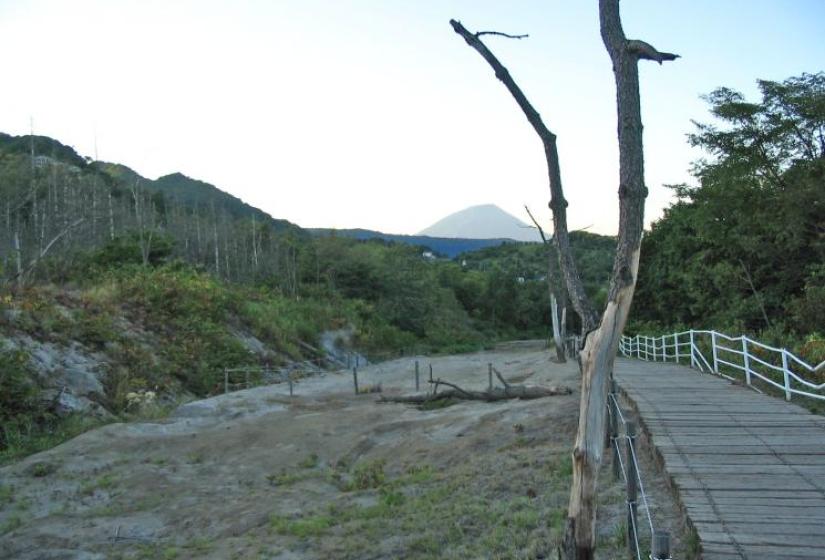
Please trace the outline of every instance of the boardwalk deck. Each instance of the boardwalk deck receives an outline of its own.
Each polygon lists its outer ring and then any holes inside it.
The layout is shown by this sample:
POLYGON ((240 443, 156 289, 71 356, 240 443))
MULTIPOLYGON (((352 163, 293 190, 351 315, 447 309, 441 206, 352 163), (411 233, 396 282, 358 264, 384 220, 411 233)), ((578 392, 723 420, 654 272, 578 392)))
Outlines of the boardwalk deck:
POLYGON ((760 394, 712 375, 701 374, 682 366, 619 358, 615 364, 615 377, 622 391, 637 407, 644 426, 664 461, 664 465, 700 538, 704 560, 825 559, 825 417, 813 415, 795 404, 760 394))

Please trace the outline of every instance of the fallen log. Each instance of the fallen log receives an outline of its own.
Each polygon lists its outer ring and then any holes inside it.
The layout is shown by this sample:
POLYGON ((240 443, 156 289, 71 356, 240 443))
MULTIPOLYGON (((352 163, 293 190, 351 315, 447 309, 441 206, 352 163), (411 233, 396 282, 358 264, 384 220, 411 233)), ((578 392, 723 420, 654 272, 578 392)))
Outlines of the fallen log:
POLYGON ((408 395, 382 395, 378 402, 387 402, 413 404, 422 404, 441 399, 474 400, 488 402, 494 402, 503 400, 514 399, 528 400, 561 395, 567 395, 571 393, 571 389, 564 387, 547 387, 509 384, 496 372, 505 387, 496 387, 483 391, 477 391, 464 389, 457 385, 438 379, 429 381, 435 388, 433 392, 408 395), (438 386, 445 386, 450 388, 438 393, 438 386))

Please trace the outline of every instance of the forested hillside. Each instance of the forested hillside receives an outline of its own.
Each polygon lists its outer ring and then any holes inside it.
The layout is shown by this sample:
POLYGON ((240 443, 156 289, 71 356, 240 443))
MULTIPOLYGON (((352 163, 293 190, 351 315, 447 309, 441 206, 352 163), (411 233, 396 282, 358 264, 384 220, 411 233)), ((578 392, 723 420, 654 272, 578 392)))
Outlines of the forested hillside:
POLYGON ((723 329, 733 333, 761 333, 763 338, 795 347, 809 340, 808 351, 815 363, 824 358, 825 312, 825 73, 797 76, 781 82, 758 81, 762 99, 749 102, 742 94, 723 87, 706 96, 715 124, 699 124, 689 142, 709 154, 694 165, 698 186, 673 185, 677 201, 644 239, 638 292, 633 309, 634 329, 661 332, 682 326, 723 329))

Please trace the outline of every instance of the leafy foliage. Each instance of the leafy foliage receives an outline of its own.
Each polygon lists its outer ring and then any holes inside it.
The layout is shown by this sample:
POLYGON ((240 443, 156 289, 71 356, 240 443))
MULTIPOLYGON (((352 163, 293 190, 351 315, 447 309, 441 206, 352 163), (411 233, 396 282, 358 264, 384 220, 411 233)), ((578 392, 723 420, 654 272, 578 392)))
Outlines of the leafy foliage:
POLYGON ((790 78, 783 82, 759 81, 762 98, 759 103, 749 102, 740 93, 726 88, 717 89, 706 98, 720 125, 697 124, 697 132, 689 137, 692 144, 706 150, 712 158, 696 162, 694 171, 700 186, 674 186, 677 201, 644 239, 638 295, 634 304, 633 320, 666 326, 685 325, 804 335, 825 331, 822 311, 825 306, 825 196, 825 74, 819 73, 790 78))

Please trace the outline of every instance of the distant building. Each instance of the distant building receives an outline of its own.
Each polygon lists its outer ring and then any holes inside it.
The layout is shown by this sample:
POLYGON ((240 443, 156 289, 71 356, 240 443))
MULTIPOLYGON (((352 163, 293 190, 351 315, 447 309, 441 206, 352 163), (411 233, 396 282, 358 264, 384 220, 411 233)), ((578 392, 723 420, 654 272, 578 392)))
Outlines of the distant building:
POLYGON ((436 258, 432 251, 425 251, 422 253, 422 257, 429 260, 435 260, 436 258))

